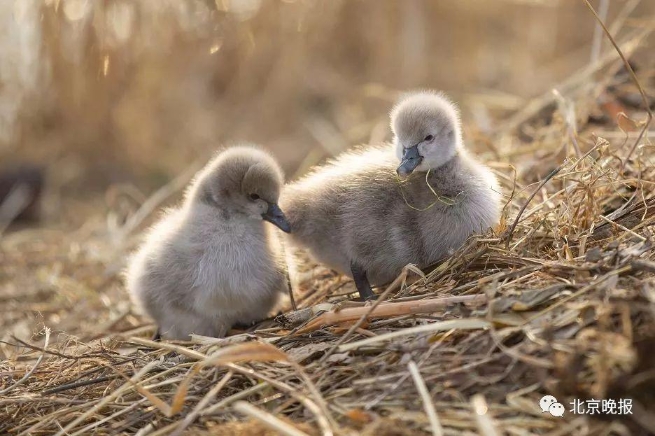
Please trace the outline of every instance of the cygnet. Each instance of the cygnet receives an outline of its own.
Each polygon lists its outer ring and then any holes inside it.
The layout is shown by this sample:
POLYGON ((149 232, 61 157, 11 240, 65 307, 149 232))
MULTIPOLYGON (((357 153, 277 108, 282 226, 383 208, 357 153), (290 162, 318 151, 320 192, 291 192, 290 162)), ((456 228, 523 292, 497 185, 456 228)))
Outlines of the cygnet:
POLYGON ((306 248, 315 259, 340 272, 353 277, 361 299, 375 298, 370 286, 390 283, 408 263, 427 267, 447 257, 460 247, 471 234, 484 232, 499 221, 501 206, 501 197, 496 178, 490 170, 467 153, 463 145, 460 119, 457 107, 443 95, 435 92, 420 92, 410 94, 398 102, 391 112, 391 128, 394 136, 393 144, 371 145, 360 147, 341 155, 285 188, 280 203, 287 214, 293 233, 288 237, 298 246, 306 248))
POLYGON ((237 146, 221 152, 198 173, 186 192, 183 202, 180 207, 167 210, 161 219, 148 233, 143 244, 130 260, 126 273, 126 285, 134 301, 144 312, 155 320, 158 326, 157 334, 169 339, 186 340, 192 333, 222 338, 234 324, 248 324, 265 318, 276 306, 281 295, 287 289, 283 252, 276 229, 265 222, 269 222, 285 232, 290 232, 290 225, 277 204, 283 182, 283 173, 276 161, 267 153, 253 146, 237 146))

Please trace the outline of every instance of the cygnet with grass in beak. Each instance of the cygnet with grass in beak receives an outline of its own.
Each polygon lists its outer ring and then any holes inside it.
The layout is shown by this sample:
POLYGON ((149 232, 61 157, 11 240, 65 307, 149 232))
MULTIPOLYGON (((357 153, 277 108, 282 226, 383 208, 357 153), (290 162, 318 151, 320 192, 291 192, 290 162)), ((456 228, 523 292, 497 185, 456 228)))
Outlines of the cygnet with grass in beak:
POLYGON ((227 149, 219 154, 199 172, 187 191, 181 207, 168 210, 163 217, 149 232, 144 243, 129 262, 126 277, 127 287, 137 305, 158 323, 158 334, 168 339, 187 340, 192 333, 222 338, 235 323, 246 324, 263 319, 275 308, 281 295, 286 289, 284 258, 277 232, 267 221, 285 232, 290 232, 290 226, 278 204, 278 199, 283 182, 283 173, 274 159, 264 151, 250 146, 240 146, 227 149))
POLYGON ((471 234, 484 232, 499 221, 501 196, 495 177, 488 168, 468 155, 463 146, 460 119, 456 106, 443 95, 432 92, 419 92, 407 95, 391 110, 391 128, 394 134, 393 145, 365 146, 343 154, 285 188, 281 202, 294 231, 289 237, 296 245, 306 248, 315 259, 353 278, 362 300, 374 298, 370 285, 383 285, 394 280, 408 263, 427 267, 447 257, 462 245, 471 234))

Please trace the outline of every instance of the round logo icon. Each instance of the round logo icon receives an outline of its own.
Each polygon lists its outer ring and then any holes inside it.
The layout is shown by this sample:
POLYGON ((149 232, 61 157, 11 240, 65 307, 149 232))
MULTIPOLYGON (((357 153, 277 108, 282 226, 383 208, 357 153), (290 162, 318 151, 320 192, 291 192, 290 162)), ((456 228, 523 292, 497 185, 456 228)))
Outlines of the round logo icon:
POLYGON ((557 403, 557 399, 553 396, 551 395, 547 395, 543 397, 542 397, 539 403, 542 412, 548 412, 551 405, 555 403, 557 403))
POLYGON ((551 404, 548 410, 552 416, 561 417, 564 415, 564 411, 565 409, 563 405, 560 403, 556 402, 552 404, 551 404))

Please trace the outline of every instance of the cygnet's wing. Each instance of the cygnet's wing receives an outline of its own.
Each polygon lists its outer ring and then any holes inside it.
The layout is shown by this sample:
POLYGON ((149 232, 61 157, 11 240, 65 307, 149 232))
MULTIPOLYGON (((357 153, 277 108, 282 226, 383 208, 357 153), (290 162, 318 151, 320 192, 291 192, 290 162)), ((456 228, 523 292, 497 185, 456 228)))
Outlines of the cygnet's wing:
POLYGON ((346 205, 351 202, 363 203, 358 193, 362 182, 367 176, 391 165, 393 154, 389 145, 359 147, 343 154, 321 166, 317 167, 301 179, 286 186, 282 194, 281 204, 291 224, 292 231, 290 238, 297 244, 309 249, 313 256, 318 260, 344 273, 349 273, 349 261, 344 250, 343 212, 346 205))
POLYGON ((183 215, 182 211, 178 209, 171 209, 166 211, 160 220, 146 233, 144 241, 139 249, 128 261, 128 266, 126 274, 126 285, 135 303, 144 311, 154 317, 162 311, 160 307, 170 304, 179 299, 175 294, 180 285, 186 278, 189 266, 189 260, 184 256, 179 256, 179 236, 182 231, 183 215))

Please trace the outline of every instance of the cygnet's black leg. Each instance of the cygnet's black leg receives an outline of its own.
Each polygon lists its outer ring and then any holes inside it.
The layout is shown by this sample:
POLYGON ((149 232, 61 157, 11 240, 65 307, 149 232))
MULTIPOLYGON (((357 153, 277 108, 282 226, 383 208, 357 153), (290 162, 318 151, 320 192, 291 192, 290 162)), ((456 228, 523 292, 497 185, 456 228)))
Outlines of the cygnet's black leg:
POLYGON ((360 300, 363 301, 373 300, 377 298, 377 297, 373 292, 370 284, 367 277, 365 270, 355 263, 351 261, 351 270, 355 284, 360 296, 360 300))
POLYGON ((252 322, 248 323, 237 322, 232 325, 232 328, 239 330, 247 330, 254 326, 258 321, 250 321, 252 322))
POLYGON ((158 326, 157 329, 153 336, 151 340, 154 341, 161 341, 161 336, 160 329, 158 326))

